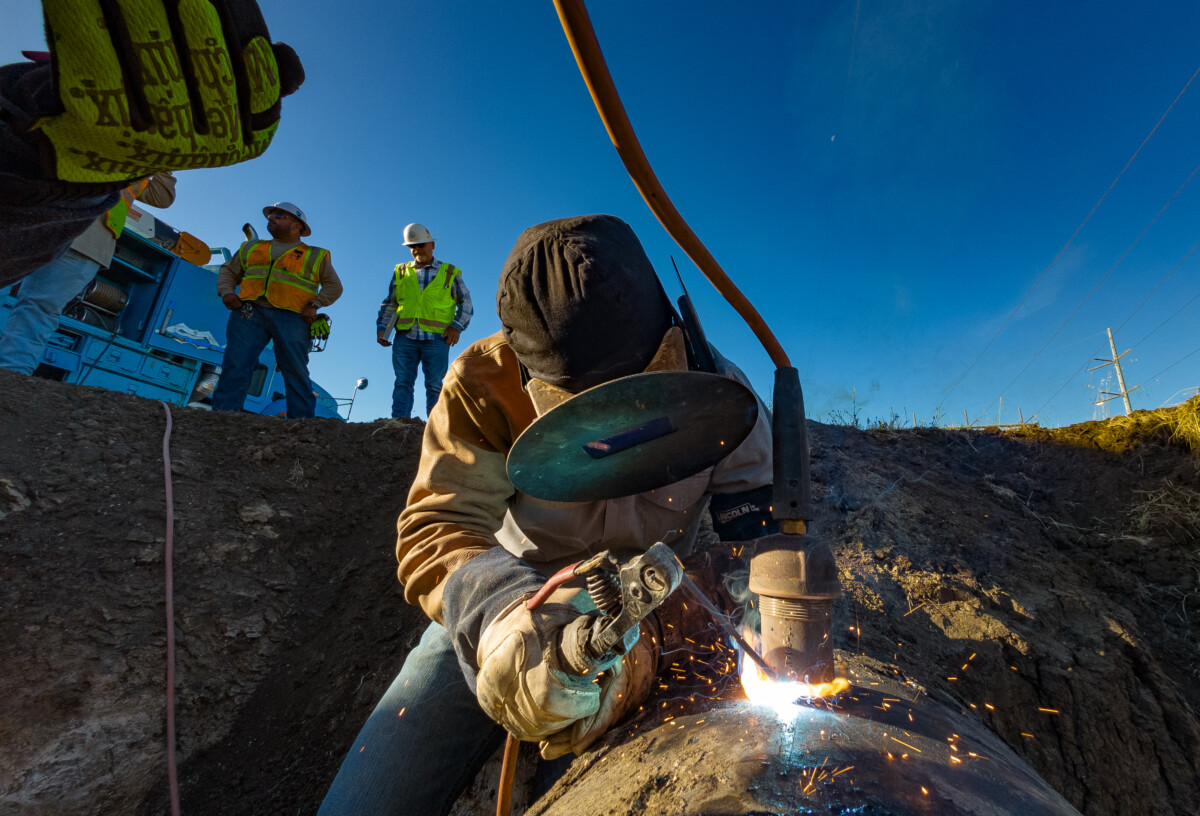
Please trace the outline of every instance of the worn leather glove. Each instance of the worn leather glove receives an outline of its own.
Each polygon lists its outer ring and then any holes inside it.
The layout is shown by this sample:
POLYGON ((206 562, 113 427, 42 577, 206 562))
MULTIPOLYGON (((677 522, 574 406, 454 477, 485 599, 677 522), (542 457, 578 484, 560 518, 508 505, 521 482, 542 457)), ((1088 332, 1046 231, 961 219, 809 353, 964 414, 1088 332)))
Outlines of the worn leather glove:
POLYGON ((579 719, 569 727, 540 741, 539 751, 544 760, 554 759, 570 753, 581 754, 613 726, 623 720, 644 701, 651 691, 658 670, 660 653, 658 630, 653 618, 646 618, 641 625, 639 638, 614 669, 603 673, 596 684, 600 694, 599 705, 595 713, 579 719))
MULTIPOLYGON (((575 674, 562 662, 560 644, 565 629, 593 608, 585 591, 560 589, 538 608, 528 611, 524 598, 514 602, 483 630, 478 649, 479 669, 476 684, 477 698, 486 714, 523 741, 539 741, 601 712, 606 687, 596 680, 600 672, 606 672, 608 686, 621 672, 621 663, 616 656, 595 664, 591 672, 582 676, 575 674)), ((632 647, 639 633, 636 627, 626 634, 625 647, 632 647)))
POLYGON ((257 157, 268 147, 278 125, 282 97, 295 91, 304 80, 303 68, 293 49, 283 43, 270 44, 268 29, 254 0, 43 0, 58 110, 47 111, 33 126, 52 146, 55 176, 62 181, 104 183, 150 175, 156 171, 230 165, 257 157))

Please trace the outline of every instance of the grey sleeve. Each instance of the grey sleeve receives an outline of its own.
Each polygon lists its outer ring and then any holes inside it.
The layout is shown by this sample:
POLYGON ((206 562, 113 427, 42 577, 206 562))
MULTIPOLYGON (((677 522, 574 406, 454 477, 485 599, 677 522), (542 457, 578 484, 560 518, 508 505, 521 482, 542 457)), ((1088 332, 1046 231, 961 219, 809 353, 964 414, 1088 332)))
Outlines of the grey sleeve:
POLYGON ((217 275, 217 292, 219 298, 227 294, 234 293, 244 274, 240 259, 241 246, 234 253, 231 258, 222 265, 217 275))
POLYGON ((396 313, 396 302, 393 281, 389 278, 387 293, 380 305, 376 324, 377 332, 390 330, 394 324, 394 317, 396 313))
POLYGON ((43 155, 28 128, 54 100, 50 83, 50 69, 48 64, 18 63, 0 67, 0 189, 0 287, 19 280, 58 257, 90 224, 116 204, 122 184, 78 184, 59 181, 48 174, 43 155))
POLYGON ((343 286, 338 275, 332 265, 330 256, 326 256, 325 260, 319 273, 320 287, 318 294, 313 298, 313 302, 319 309, 331 305, 339 299, 343 292, 343 286))

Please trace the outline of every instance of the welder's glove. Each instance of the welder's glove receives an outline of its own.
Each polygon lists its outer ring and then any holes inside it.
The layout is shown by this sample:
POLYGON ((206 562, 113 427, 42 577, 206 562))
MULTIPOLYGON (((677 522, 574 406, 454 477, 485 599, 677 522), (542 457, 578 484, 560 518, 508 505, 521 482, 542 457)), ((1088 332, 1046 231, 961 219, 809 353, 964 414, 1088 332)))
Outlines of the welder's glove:
POLYGON ((641 623, 640 637, 613 670, 604 672, 596 684, 600 693, 599 706, 595 713, 581 718, 567 728, 540 741, 540 754, 545 760, 554 759, 570 753, 580 754, 614 725, 626 718, 629 713, 637 709, 650 693, 658 671, 660 651, 657 629, 650 617, 641 623))
MULTIPOLYGON (((477 698, 485 713, 523 741, 539 741, 601 711, 605 693, 596 676, 601 672, 617 677, 621 672, 621 663, 615 655, 594 663, 593 670, 583 676, 575 675, 562 661, 560 649, 564 629, 587 614, 591 607, 590 597, 580 590, 559 589, 535 610, 527 610, 524 597, 517 600, 484 629, 477 650, 479 670, 476 685, 477 698)), ((632 647, 639 630, 633 628, 627 635, 625 647, 632 647)))
POLYGON ((157 171, 229 165, 255 158, 267 148, 278 125, 282 97, 295 91, 304 80, 303 68, 293 49, 283 43, 270 43, 268 29, 254 0, 44 0, 47 36, 52 56, 56 109, 44 111, 33 126, 52 146, 55 178, 71 182, 112 182, 150 175, 157 171))

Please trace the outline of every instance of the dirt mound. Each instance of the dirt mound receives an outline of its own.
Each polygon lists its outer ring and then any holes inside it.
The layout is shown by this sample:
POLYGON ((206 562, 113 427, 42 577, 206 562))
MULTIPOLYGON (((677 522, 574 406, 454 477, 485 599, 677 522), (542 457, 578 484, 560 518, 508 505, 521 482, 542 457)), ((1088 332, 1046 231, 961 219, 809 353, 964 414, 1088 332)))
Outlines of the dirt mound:
MULTIPOLYGON (((820 515, 813 528, 833 542, 846 588, 839 648, 867 654, 980 718, 1086 814, 1195 813, 1200 806, 1200 657, 1192 607, 1200 591, 1200 483, 1194 455, 1151 422, 1114 448, 1077 429, 1012 436, 945 430, 871 431, 813 425, 813 472, 820 515)), ((313 813, 356 731, 425 625, 420 612, 405 605, 394 576, 394 522, 413 476, 422 423, 396 420, 350 425, 324 420, 291 421, 172 408, 171 462, 175 508, 174 547, 178 743, 183 809, 192 814, 313 813)), ((0 696, 0 810, 39 814, 160 813, 166 811, 163 433, 167 416, 159 402, 0 373, 0 514, 0 696)))

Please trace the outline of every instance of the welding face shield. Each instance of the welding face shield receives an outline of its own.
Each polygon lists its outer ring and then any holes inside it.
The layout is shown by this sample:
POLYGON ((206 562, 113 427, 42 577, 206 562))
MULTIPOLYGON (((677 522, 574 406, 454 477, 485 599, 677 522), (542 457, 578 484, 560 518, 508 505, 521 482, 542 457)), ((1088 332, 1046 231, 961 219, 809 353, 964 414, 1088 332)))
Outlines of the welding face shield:
POLYGON ((557 502, 592 501, 636 494, 670 484, 710 467, 736 448, 755 425, 759 408, 751 390, 737 381, 714 374, 688 371, 687 345, 676 316, 636 236, 626 224, 613 216, 594 215, 554 221, 532 227, 520 236, 501 274, 496 303, 506 339, 522 366, 522 378, 539 418, 518 437, 508 455, 507 475, 515 488, 532 497, 557 502))
POLYGON ((509 255, 500 276, 496 306, 505 338, 521 363, 523 382, 539 394, 535 403, 545 404, 553 395, 554 403, 606 381, 642 372, 672 344, 668 331, 676 322, 674 311, 641 245, 631 228, 613 215, 589 215, 547 222, 525 229, 509 255))

